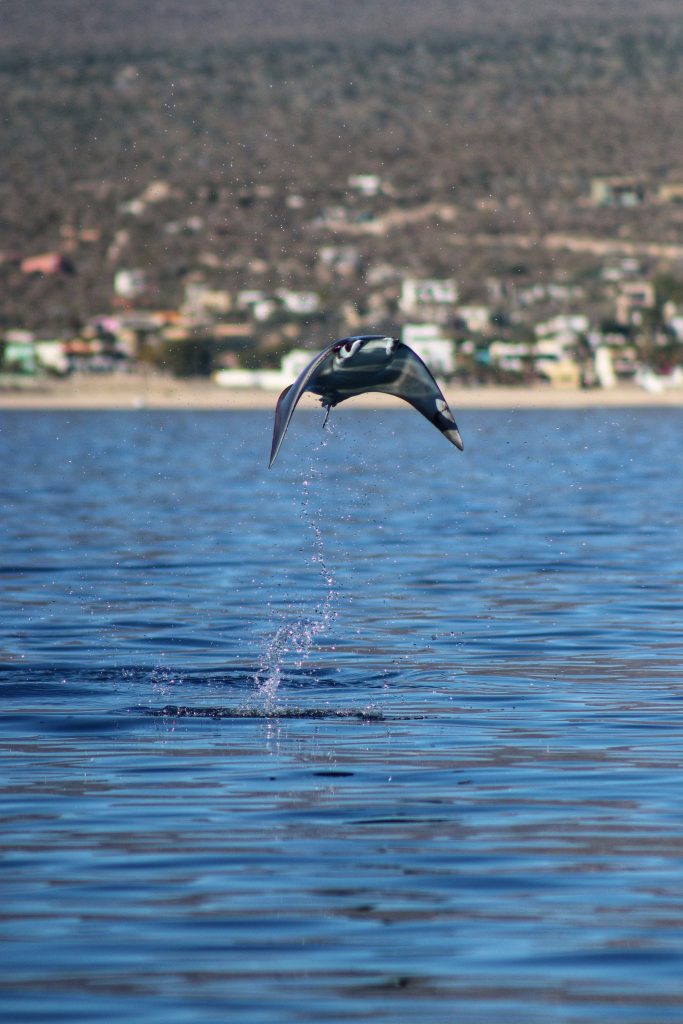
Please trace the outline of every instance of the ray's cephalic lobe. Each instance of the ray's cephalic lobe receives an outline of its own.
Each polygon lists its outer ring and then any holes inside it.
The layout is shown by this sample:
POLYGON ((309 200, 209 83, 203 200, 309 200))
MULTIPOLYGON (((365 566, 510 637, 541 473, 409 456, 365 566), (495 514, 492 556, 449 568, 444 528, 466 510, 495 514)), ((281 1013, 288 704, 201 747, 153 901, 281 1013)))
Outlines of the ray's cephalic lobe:
POLYGON ((395 338, 378 335, 365 335, 345 338, 334 342, 311 360, 293 383, 282 392, 277 402, 269 467, 275 461, 297 404, 306 390, 319 396, 322 404, 328 411, 345 400, 369 392, 379 392, 394 395, 408 402, 442 433, 454 445, 462 451, 463 443, 453 416, 439 387, 427 366, 412 349, 395 338))

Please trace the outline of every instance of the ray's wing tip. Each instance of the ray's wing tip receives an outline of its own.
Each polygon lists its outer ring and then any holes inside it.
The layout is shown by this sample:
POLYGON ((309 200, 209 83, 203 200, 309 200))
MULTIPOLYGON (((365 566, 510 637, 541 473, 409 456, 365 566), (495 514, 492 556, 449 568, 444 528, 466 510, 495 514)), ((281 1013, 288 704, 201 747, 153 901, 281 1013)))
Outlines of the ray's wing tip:
POLYGON ((277 456, 279 449, 279 444, 276 443, 276 436, 274 431, 269 458, 268 465, 269 470, 273 465, 277 456))
POLYGON ((441 431, 448 440, 460 451, 464 451, 464 443, 459 430, 451 414, 451 420, 450 424, 446 424, 440 425, 441 431))
POLYGON ((276 460, 284 438, 284 433, 278 438, 274 435, 268 464, 268 469, 271 469, 276 460))
POLYGON ((283 414, 283 404, 287 396, 292 389, 293 385, 288 385, 280 394, 277 400, 275 411, 275 418, 268 469, 272 467, 276 459, 285 436, 295 404, 287 413, 283 414))

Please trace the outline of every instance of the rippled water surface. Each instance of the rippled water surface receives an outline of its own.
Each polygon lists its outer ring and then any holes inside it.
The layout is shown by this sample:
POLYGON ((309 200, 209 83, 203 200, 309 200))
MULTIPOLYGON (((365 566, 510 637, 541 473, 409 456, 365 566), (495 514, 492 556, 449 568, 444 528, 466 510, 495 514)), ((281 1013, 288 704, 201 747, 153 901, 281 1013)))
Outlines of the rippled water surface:
POLYGON ((332 431, 321 432, 321 413, 298 411, 276 466, 268 472, 271 413, 5 413, 0 415, 1 564, 0 621, 0 1006, 7 1021, 207 1022, 466 1022, 628 1022, 634 1024, 683 1021, 683 476, 681 411, 470 412, 457 417, 467 448, 461 455, 411 410, 356 411, 351 405, 333 414, 332 431))

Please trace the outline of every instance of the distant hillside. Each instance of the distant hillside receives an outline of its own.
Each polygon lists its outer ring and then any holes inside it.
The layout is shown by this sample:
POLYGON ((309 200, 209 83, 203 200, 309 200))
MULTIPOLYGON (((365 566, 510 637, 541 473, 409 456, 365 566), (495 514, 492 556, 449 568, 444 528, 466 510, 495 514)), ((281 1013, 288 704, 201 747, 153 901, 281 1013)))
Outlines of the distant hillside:
MULTIPOLYGON (((614 0, 302 0, 243 2, 227 0, 0 0, 0 90, 3 96, 3 172, 0 179, 0 329, 22 326, 63 330, 111 307, 116 270, 142 267, 148 275, 147 304, 173 308, 183 296, 186 283, 199 277, 219 287, 308 288, 319 273, 320 249, 351 237, 359 250, 359 267, 388 264, 427 276, 457 276, 463 294, 480 301, 486 277, 509 273, 536 275, 548 257, 475 248, 475 237, 557 232, 640 238, 678 245, 683 241, 683 208, 652 204, 627 211, 597 210, 587 202, 593 175, 644 175, 655 187, 666 178, 683 182, 683 6, 676 0, 614 0), (348 188, 350 175, 379 174, 387 187, 370 205, 348 188), (458 209, 452 225, 395 215, 431 205, 458 209), (357 223, 338 232, 339 208, 362 223, 391 214, 392 231, 364 233, 357 223), (25 269, 57 253, 72 273, 49 274, 25 269)), ((332 306, 364 301, 362 269, 325 297, 332 306)), ((598 274, 596 262, 566 271, 598 274)))
POLYGON ((564 24, 585 22, 614 27, 615 22, 646 18, 648 23, 681 15, 680 0, 605 0, 525 0, 522 4, 505 0, 307 0, 263 0, 250 4, 237 0, 25 0, 0 0, 0 51, 26 55, 40 52, 54 57, 67 52, 111 51, 123 46, 129 52, 275 41, 343 41, 351 39, 395 41, 459 34, 556 30, 564 24))

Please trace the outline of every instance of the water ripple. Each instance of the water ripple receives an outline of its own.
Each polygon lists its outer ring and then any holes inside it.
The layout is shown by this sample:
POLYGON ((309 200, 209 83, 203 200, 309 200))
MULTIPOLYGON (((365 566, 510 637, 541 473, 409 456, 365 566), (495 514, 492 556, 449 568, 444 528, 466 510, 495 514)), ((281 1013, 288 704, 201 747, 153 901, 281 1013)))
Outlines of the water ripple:
POLYGON ((683 475, 671 471, 680 462, 681 411, 468 413, 460 418, 468 450, 460 457, 408 411, 355 412, 350 404, 324 435, 318 413, 298 413, 277 469, 265 471, 272 418, 262 413, 0 414, 2 545, 0 552, 0 857, 2 861, 0 1000, 11 1022, 74 1020, 270 1024, 352 1020, 536 1024, 668 1024, 682 1018, 683 644, 680 628, 683 574, 683 475))

